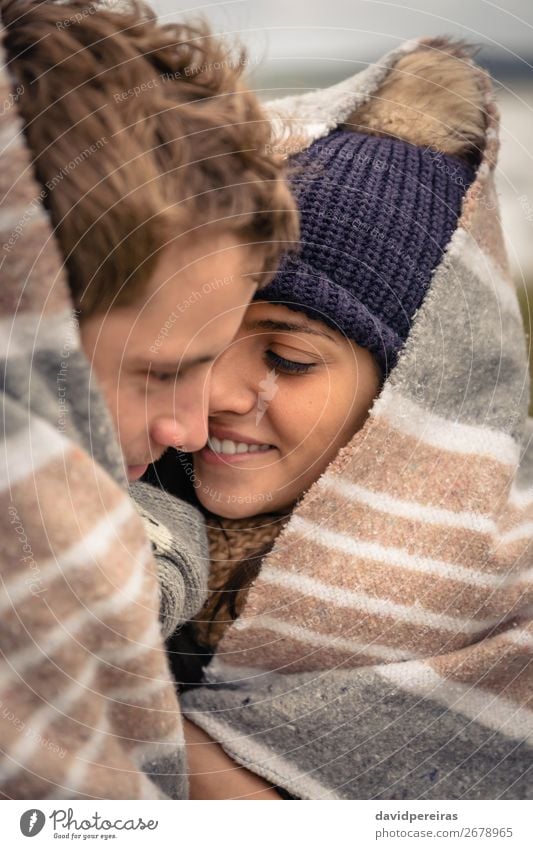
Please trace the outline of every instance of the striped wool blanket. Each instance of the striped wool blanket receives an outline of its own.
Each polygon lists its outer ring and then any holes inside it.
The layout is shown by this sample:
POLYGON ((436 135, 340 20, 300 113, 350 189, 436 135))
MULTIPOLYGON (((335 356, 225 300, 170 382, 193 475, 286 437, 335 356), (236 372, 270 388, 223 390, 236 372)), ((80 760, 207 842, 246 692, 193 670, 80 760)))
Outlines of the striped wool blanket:
MULTIPOLYGON (((206 671, 205 684, 183 694, 183 712, 211 735, 237 761, 301 799, 425 799, 530 798, 532 793, 533 696, 533 585, 533 420, 528 417, 529 374, 524 330, 505 255, 494 183, 498 143, 498 115, 488 77, 479 69, 488 119, 483 159, 466 196, 460 220, 414 321, 408 341, 363 426, 304 497, 263 564, 240 617, 227 631, 206 671)), ((268 104, 282 144, 296 152, 339 125, 376 91, 400 57, 420 45, 410 41, 367 69, 333 87, 268 104)))
MULTIPOLYGON (((151 547, 134 503, 128 495, 123 464, 107 409, 90 380, 89 367, 84 357, 60 255, 33 171, 17 110, 16 82, 9 79, 1 50, 0 93, 0 286, 3 431, 0 464, 1 509, 0 678, 0 798, 186 798, 187 790, 182 724, 174 686, 170 678, 158 617, 160 594, 151 547)), ((159 506, 174 541, 174 552, 189 548, 186 566, 194 575, 189 582, 203 599, 206 563, 194 561, 196 511, 171 498, 177 510, 172 513, 160 495, 143 515, 154 527, 159 506)), ((162 611, 174 628, 182 599, 174 582, 173 610, 162 611)))

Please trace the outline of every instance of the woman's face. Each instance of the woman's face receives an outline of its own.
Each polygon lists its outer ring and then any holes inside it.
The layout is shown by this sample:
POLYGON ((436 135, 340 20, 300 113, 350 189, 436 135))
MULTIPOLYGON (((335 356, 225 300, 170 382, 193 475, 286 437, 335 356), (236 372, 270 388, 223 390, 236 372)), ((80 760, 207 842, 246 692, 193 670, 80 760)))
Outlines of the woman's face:
POLYGON ((328 326, 286 307, 266 302, 254 302, 249 307, 235 340, 218 358, 213 367, 209 408, 209 441, 206 447, 193 455, 196 493, 201 503, 212 512, 227 518, 239 518, 288 508, 316 480, 339 451, 362 426, 380 387, 379 370, 372 355, 328 326))

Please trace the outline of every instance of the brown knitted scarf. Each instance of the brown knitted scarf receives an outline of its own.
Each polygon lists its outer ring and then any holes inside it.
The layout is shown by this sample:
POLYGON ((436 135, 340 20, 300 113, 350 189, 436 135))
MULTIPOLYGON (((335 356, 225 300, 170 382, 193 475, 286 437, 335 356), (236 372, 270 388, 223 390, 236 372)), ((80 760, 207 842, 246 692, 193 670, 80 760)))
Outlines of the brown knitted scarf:
MULTIPOLYGON (((210 514, 206 520, 210 556, 209 593, 206 601, 201 609, 191 621, 195 637, 200 644, 214 649, 233 620, 229 604, 230 591, 226 588, 227 583, 241 562, 266 548, 272 544, 290 517, 292 511, 283 514, 273 513, 239 519, 227 519, 210 514)), ((239 616, 250 588, 249 583, 237 592, 234 609, 239 616)))

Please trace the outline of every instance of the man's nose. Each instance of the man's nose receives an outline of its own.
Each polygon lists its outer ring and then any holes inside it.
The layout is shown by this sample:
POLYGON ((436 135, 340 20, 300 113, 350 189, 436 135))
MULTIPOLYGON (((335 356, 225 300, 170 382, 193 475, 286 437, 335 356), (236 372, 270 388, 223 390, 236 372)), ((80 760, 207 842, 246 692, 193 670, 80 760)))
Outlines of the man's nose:
POLYGON ((151 441, 165 447, 173 447, 179 450, 190 452, 198 451, 206 445, 208 435, 207 416, 202 408, 201 414, 185 415, 179 418, 171 416, 167 417, 160 417, 153 422, 151 430, 151 441))

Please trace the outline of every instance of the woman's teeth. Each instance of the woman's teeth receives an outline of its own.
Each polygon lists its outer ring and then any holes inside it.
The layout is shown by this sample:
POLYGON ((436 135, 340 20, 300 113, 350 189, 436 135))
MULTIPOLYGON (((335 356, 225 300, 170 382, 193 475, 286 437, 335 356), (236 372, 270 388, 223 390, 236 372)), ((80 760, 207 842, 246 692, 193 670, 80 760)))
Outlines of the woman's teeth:
POLYGON ((214 452, 222 454, 237 454, 252 453, 269 450, 271 446, 267 444, 249 444, 241 442, 235 442, 229 439, 225 439, 221 440, 211 435, 208 440, 208 445, 214 452))

